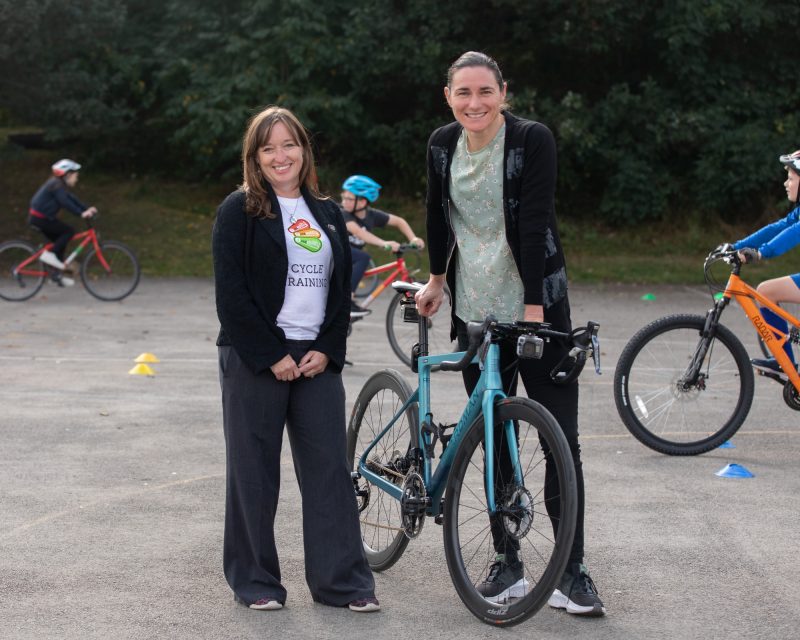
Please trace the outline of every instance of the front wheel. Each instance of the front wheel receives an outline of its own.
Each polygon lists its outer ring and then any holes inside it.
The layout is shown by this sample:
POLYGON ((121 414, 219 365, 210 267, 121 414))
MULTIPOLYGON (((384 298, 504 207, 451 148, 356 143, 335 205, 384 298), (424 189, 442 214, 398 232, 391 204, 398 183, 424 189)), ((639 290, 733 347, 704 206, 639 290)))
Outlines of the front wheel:
POLYGON ((99 252, 93 249, 88 254, 82 263, 80 272, 83 283, 88 292, 95 297, 104 301, 115 301, 123 299, 132 293, 137 286, 140 278, 140 267, 136 257, 131 249, 119 242, 109 241, 100 244, 99 252))
MULTIPOLYGON (((360 458, 381 432, 398 413, 412 393, 408 385, 397 371, 386 369, 376 373, 368 379, 355 401, 347 432, 347 458, 351 469, 357 473, 360 458)), ((375 571, 382 571, 392 566, 402 555, 408 544, 400 501, 362 477, 355 484, 363 546, 370 567, 375 571)), ((366 463, 368 469, 394 485, 403 486, 408 475, 416 471, 413 458, 418 428, 417 404, 414 403, 398 416, 393 425, 372 450, 366 463)))
POLYGON ((46 272, 44 266, 37 261, 30 261, 37 250, 27 242, 15 240, 0 244, 0 298, 11 301, 22 301, 27 300, 34 296, 43 286, 46 272))
MULTIPOLYGON (((412 363, 412 348, 419 340, 419 325, 415 322, 405 322, 403 318, 402 294, 398 293, 394 296, 389 305, 386 318, 386 329, 389 342, 393 351, 404 364, 410 367, 412 363)), ((456 343, 450 338, 451 320, 451 307, 452 303, 449 290, 445 289, 442 305, 434 317, 427 318, 429 354, 440 354, 454 352, 456 343)))
POLYGON ((745 348, 732 332, 722 325, 717 325, 715 338, 703 338, 705 318, 698 315, 673 315, 656 320, 638 331, 625 347, 619 359, 614 378, 614 393, 617 409, 628 430, 645 445, 659 452, 671 455, 696 455, 712 450, 731 438, 743 423, 750 409, 754 392, 754 375, 745 348), (706 349, 696 380, 688 377, 690 365, 706 349))
POLYGON ((495 515, 490 514, 486 497, 486 431, 482 414, 469 428, 456 453, 446 487, 444 515, 444 543, 448 568, 456 590, 469 611, 483 621, 497 625, 515 625, 534 615, 552 595, 568 561, 575 530, 577 510, 576 478, 573 459, 566 438, 554 417, 540 404, 524 398, 511 397, 495 404, 493 434, 493 479, 496 507, 495 515), (486 581, 501 553, 504 561, 502 580, 486 581), (519 474, 514 473, 513 448, 508 445, 510 431, 515 435, 519 474))

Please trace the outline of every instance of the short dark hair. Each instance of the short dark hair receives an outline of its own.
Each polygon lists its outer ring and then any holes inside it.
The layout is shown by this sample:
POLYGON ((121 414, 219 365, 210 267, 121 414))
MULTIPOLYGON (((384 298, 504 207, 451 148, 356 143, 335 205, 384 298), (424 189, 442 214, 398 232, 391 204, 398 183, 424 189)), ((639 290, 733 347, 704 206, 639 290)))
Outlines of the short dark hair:
POLYGON ((472 67, 486 67, 492 72, 501 90, 504 83, 502 73, 497 62, 489 56, 481 52, 473 51, 469 51, 462 54, 449 68, 447 74, 447 86, 451 88, 453 77, 455 72, 463 68, 472 67))

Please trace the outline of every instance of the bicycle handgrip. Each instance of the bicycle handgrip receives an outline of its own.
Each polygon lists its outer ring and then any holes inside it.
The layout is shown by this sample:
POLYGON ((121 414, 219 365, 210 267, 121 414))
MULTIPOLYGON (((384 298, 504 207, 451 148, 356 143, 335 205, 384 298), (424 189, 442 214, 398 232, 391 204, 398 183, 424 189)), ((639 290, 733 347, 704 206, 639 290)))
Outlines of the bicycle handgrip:
POLYGON ((471 363, 477 352, 479 345, 471 346, 470 347, 459 361, 454 362, 448 361, 443 362, 438 365, 438 369, 442 371, 462 371, 471 363))
POLYGON ((467 323, 467 332, 469 341, 468 348, 462 358, 456 362, 445 361, 438 365, 438 369, 442 371, 462 371, 471 363, 479 348, 486 332, 490 325, 496 321, 493 315, 489 314, 482 323, 474 322, 467 323))
POLYGON ((587 357, 586 351, 581 350, 574 356, 567 353, 551 372, 550 376, 554 383, 562 385, 571 383, 579 377, 585 365, 587 357), (571 359, 575 363, 570 369, 564 369, 564 367, 571 359))

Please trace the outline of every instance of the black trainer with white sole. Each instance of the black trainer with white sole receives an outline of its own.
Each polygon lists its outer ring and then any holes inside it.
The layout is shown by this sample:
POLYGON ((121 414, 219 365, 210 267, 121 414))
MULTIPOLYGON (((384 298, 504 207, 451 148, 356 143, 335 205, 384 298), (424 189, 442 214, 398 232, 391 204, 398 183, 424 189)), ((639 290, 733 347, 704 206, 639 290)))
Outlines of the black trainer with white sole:
POLYGON ((485 580, 477 586, 478 592, 488 601, 500 604, 506 603, 509 599, 523 597, 527 592, 528 582, 524 577, 524 564, 518 560, 506 561, 506 557, 501 554, 496 557, 496 561, 490 565, 489 573, 485 580))
POLYGON ((548 601, 550 607, 564 609, 571 614, 587 616, 603 616, 606 611, 591 577, 585 565, 578 563, 574 563, 567 568, 563 575, 559 586, 550 597, 548 601))

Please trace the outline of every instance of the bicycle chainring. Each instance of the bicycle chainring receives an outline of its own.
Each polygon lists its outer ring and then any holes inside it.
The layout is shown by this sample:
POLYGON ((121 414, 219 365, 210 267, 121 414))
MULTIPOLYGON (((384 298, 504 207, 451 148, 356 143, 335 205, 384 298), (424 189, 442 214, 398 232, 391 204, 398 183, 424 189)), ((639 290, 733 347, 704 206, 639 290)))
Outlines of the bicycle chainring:
POLYGON ((784 385, 783 392, 783 398, 787 405, 793 410, 800 411, 800 396, 791 381, 787 380, 784 385))
POLYGON ((402 525, 406 536, 410 539, 417 537, 421 532, 425 521, 427 504, 426 497, 426 490, 423 478, 415 471, 410 471, 405 478, 402 487, 402 495, 400 502, 402 517, 402 525))

